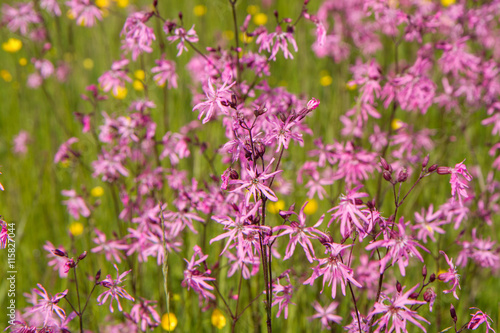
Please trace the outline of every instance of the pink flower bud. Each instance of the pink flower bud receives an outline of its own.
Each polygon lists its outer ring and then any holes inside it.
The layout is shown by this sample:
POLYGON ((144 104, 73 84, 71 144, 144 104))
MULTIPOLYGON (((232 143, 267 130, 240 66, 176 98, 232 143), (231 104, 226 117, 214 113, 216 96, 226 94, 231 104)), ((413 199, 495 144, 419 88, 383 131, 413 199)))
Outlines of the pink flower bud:
POLYGON ((308 101, 307 105, 307 109, 312 110, 316 109, 319 106, 320 102, 320 101, 315 98, 312 98, 312 99, 308 101))
POLYGON ((451 303, 450 306, 450 314, 454 322, 456 323, 458 319, 456 313, 456 311, 453 305, 451 303))
POLYGON ((380 161, 381 165, 383 168, 384 169, 388 171, 390 171, 390 167, 386 160, 382 157, 380 157, 380 161))
POLYGON ((439 167, 437 168, 437 172, 440 176, 441 175, 451 174, 452 172, 452 168, 448 167, 439 167))
POLYGON ((397 289, 398 293, 401 293, 402 289, 402 286, 400 282, 398 280, 396 284, 396 291, 397 289))
POLYGON ((392 177, 390 172, 386 170, 384 170, 383 174, 383 178, 387 181, 391 182, 392 181, 392 177))
POLYGON ((78 260, 82 260, 86 257, 87 253, 87 251, 84 251, 83 253, 79 255, 78 260))
POLYGON ((438 167, 438 165, 436 164, 431 165, 428 169, 428 172, 434 172, 438 167))
POLYGON ((408 173, 406 168, 402 168, 399 172, 397 180, 399 182, 405 182, 408 178, 408 173))
POLYGON ((429 155, 427 155, 424 159, 422 163, 422 167, 425 168, 427 165, 429 161, 429 155))

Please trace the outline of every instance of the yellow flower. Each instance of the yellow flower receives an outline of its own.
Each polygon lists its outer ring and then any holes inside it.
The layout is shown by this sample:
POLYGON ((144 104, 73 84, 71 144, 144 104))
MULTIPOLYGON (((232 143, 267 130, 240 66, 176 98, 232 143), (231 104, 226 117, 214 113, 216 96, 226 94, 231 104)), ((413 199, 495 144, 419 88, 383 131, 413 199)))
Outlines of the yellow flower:
POLYGON ((227 40, 231 40, 234 39, 234 32, 230 30, 227 30, 222 32, 222 37, 227 40))
POLYGON ((320 84, 323 86, 328 86, 332 84, 333 80, 333 78, 329 75, 325 75, 320 78, 320 84))
POLYGON ((19 65, 24 66, 28 65, 27 64, 27 59, 23 57, 24 58, 20 58, 19 61, 19 65))
POLYGON ((221 329, 226 326, 226 318, 223 314, 219 309, 215 309, 212 313, 211 318, 211 324, 219 329, 221 329))
POLYGON ((193 8, 193 12, 195 16, 200 17, 205 15, 207 11, 207 7, 204 5, 197 5, 193 8))
POLYGON ((22 47, 22 43, 21 40, 14 38, 9 38, 7 42, 2 43, 2 49, 7 52, 12 53, 18 52, 22 47))
POLYGON ((283 200, 279 200, 276 202, 269 202, 268 207, 268 211, 273 214, 275 214, 279 213, 280 210, 284 210, 285 208, 285 203, 283 200))
POLYGON ((126 8, 129 4, 129 0, 116 0, 118 7, 122 8, 126 8))
POLYGON ((258 6, 254 5, 249 5, 247 8, 247 13, 251 15, 254 15, 258 13, 259 11, 260 10, 258 6))
POLYGON ((400 120, 395 118, 391 123, 391 126, 393 130, 397 130, 401 128, 404 124, 405 123, 400 120))
POLYGON ((441 0, 441 4, 445 7, 448 7, 454 4, 455 4, 456 0, 441 0))
POLYGON ((253 19, 254 24, 261 26, 266 24, 268 19, 267 15, 263 13, 259 13, 254 16, 253 19))
POLYGON ((109 0, 96 0, 95 3, 96 6, 102 9, 103 8, 107 8, 111 5, 110 4, 109 0))
POLYGON ((90 194, 94 197, 100 197, 104 194, 104 190, 101 186, 97 186, 93 188, 92 187, 90 194))
POLYGON ((315 213, 317 211, 318 207, 318 202, 314 199, 307 199, 308 203, 305 207, 304 209, 304 213, 307 215, 311 215, 315 213))
POLYGON ((357 89, 357 84, 351 81, 350 81, 346 83, 346 86, 347 90, 353 91, 357 89))
POLYGON ((74 236, 78 236, 82 234, 84 228, 82 223, 74 221, 74 222, 71 223, 69 227, 69 232, 74 236))
POLYGON ((67 18, 71 19, 72 20, 73 20, 75 19, 75 15, 72 10, 68 10, 66 14, 67 18))
POLYGON ((178 323, 178 321, 174 313, 165 313, 162 317, 161 321, 161 325, 163 329, 170 332, 174 330, 176 327, 178 323))
POLYGON ((134 72, 134 77, 139 80, 144 80, 145 78, 145 73, 144 71, 139 69, 134 72))
POLYGON ((0 70, 0 77, 6 82, 11 82, 12 80, 12 76, 9 71, 5 70, 0 70))
POLYGON ((127 95, 128 90, 124 87, 120 87, 120 85, 117 89, 117 93, 112 92, 112 95, 117 99, 124 99, 127 95))
POLYGON ((177 293, 174 293, 172 296, 173 301, 179 301, 181 300, 181 296, 177 293))
POLYGON ((140 91, 144 90, 144 86, 142 82, 138 80, 134 80, 133 83, 133 88, 138 91, 140 91))
POLYGON ((88 70, 92 69, 94 67, 94 63, 92 59, 88 58, 87 58, 83 60, 83 67, 88 70))

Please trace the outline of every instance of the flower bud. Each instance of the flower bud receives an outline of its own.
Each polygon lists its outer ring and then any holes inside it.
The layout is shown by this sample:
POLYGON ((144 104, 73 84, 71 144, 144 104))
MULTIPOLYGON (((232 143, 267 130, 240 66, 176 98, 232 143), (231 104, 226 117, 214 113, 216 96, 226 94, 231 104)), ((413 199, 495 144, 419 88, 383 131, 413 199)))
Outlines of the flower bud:
POLYGON ((408 173, 406 168, 402 168, 399 172, 398 176, 397 181, 401 183, 406 181, 408 178, 408 173))
POLYGON ((456 311, 453 305, 451 303, 450 306, 450 314, 454 322, 456 323, 458 319, 456 313, 456 311))
POLYGON ((356 205, 362 205, 363 203, 362 199, 356 198, 355 197, 354 202, 356 205))
POLYGON ((64 257, 68 257, 67 253, 59 249, 56 249, 52 250, 53 254, 57 256, 64 257))
POLYGON ((320 101, 315 98, 311 98, 313 99, 309 100, 306 107, 308 108, 306 109, 312 110, 316 109, 319 106, 320 102, 320 101))
POLYGON ((96 282, 100 279, 101 275, 101 269, 99 269, 95 276, 95 280, 96 282))
POLYGON ((265 154, 266 147, 265 146, 262 142, 255 142, 254 145, 256 156, 257 154, 256 159, 257 159, 261 157, 265 154))
POLYGON ((448 167, 439 167, 437 168, 437 172, 440 176, 441 175, 451 174, 452 172, 452 168, 448 167))
POLYGON ((427 275, 427 269, 425 264, 422 269, 422 275, 424 278, 424 280, 427 275))
POLYGON ((265 107, 262 107, 256 110, 254 110, 254 114, 256 118, 257 117, 267 112, 269 110, 265 107))
POLYGON ((373 200, 367 200, 366 204, 369 209, 372 210, 375 208, 375 201, 373 200))
POLYGON ((390 172, 386 170, 385 169, 383 173, 383 177, 386 181, 391 182, 392 182, 392 177, 390 172))
POLYGON ((86 257, 87 253, 87 251, 84 251, 83 253, 79 255, 78 260, 82 260, 86 257))
POLYGON ((230 167, 229 174, 229 178, 234 180, 239 179, 239 175, 237 171, 231 168, 230 167))
POLYGON ((436 164, 431 165, 428 169, 428 173, 429 171, 430 173, 435 171, 438 167, 438 165, 436 164))
POLYGON ((432 273, 429 279, 429 283, 430 281, 431 283, 435 281, 436 277, 437 276, 433 273, 432 273))
POLYGON ((415 292, 409 295, 410 300, 411 299, 417 299, 419 295, 419 293, 417 292, 415 292))
POLYGON ((423 295, 423 299, 428 303, 432 301, 436 298, 436 294, 432 288, 427 288, 423 295))
POLYGON ((383 157, 380 157, 380 161, 381 165, 382 166, 384 170, 388 171, 390 170, 390 166, 387 162, 383 157))
POLYGON ((397 293, 401 293, 402 289, 402 286, 398 280, 396 284, 396 290, 399 292, 397 293))
POLYGON ((429 161, 429 155, 427 155, 424 159, 422 163, 422 168, 425 168, 427 165, 429 161))

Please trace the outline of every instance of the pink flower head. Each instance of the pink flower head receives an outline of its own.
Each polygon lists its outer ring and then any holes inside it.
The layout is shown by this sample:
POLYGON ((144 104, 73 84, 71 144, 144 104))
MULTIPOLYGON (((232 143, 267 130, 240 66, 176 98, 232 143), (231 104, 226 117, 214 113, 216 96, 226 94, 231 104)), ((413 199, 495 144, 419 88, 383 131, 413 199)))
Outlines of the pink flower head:
POLYGON ((156 40, 153 29, 147 26, 146 23, 152 15, 152 13, 137 12, 130 15, 127 19, 122 30, 121 35, 125 35, 125 40, 124 38, 122 49, 132 52, 132 59, 135 61, 142 52, 151 53, 153 50, 151 46, 153 41, 156 40))
POLYGON ((113 94, 117 95, 119 88, 125 88, 125 82, 132 82, 132 80, 127 74, 126 66, 128 65, 129 61, 128 59, 121 59, 112 63, 111 70, 107 71, 99 77, 98 81, 103 90, 103 91, 107 92, 111 90, 113 91, 113 94))
POLYGON ((151 301, 143 299, 141 301, 133 306, 129 314, 125 313, 125 316, 133 321, 144 332, 148 331, 148 329, 153 329, 160 325, 160 317, 156 310, 156 301, 151 301))
POLYGON ((204 255, 200 247, 196 245, 194 248, 194 253, 192 257, 189 261, 185 259, 187 263, 187 267, 184 271, 184 279, 182 282, 182 286, 192 289, 202 297, 206 299, 208 298, 215 299, 215 296, 207 290, 212 290, 215 288, 207 283, 207 281, 213 281, 216 279, 208 276, 212 273, 208 269, 204 272, 200 272, 196 267, 200 266, 200 264, 205 262, 209 255, 204 255), (200 257, 196 260, 196 256, 200 257))
POLYGON ((95 5, 93 1, 89 0, 70 0, 65 3, 69 7, 72 14, 76 19, 77 24, 83 26, 90 27, 94 26, 97 20, 102 20, 102 14, 99 8, 95 5))
POLYGON ((283 171, 282 170, 274 171, 276 172, 267 173, 274 161, 274 158, 273 158, 263 172, 259 173, 256 166, 252 166, 249 164, 246 170, 248 175, 246 180, 240 180, 238 179, 230 181, 230 184, 236 184, 240 186, 232 190, 231 192, 237 191, 247 187, 248 191, 245 196, 246 200, 246 204, 249 205, 250 199, 252 195, 257 203, 259 193, 261 198, 265 196, 271 201, 277 201, 278 199, 273 191, 267 186, 264 183, 266 180, 283 171))
POLYGON ((157 66, 152 68, 151 72, 156 74, 153 78, 158 85, 163 86, 168 80, 168 87, 169 89, 173 88, 177 88, 177 75, 175 71, 175 62, 171 61, 165 59, 165 55, 162 55, 162 58, 158 60, 155 60, 157 66))
POLYGON ((5 249, 7 245, 8 242, 12 240, 9 235, 7 223, 0 218, 0 249, 5 249))
POLYGON ((486 327, 486 333, 490 330, 495 333, 495 331, 491 326, 492 322, 493 322, 491 318, 485 313, 480 310, 480 309, 473 307, 469 309, 474 309, 478 310, 475 314, 471 314, 472 318, 471 319, 467 325, 467 329, 474 330, 478 328, 482 323, 485 323, 486 327))
POLYGON ((67 288, 66 290, 53 296, 49 295, 45 289, 41 284, 37 284, 38 289, 33 289, 34 293, 40 296, 42 299, 38 300, 37 302, 30 311, 32 313, 37 312, 41 312, 44 318, 43 326, 45 326, 50 318, 51 318, 54 311, 63 321, 66 316, 65 312, 62 308, 57 305, 60 300, 65 297, 68 292, 67 288))
POLYGON ((454 266, 453 261, 448 257, 444 251, 440 251, 441 254, 444 255, 447 262, 449 266, 448 272, 446 273, 442 273, 437 276, 437 278, 441 281, 448 283, 448 282, 452 284, 452 289, 442 291, 445 293, 450 293, 452 292, 454 297, 458 300, 459 298, 456 293, 456 290, 457 286, 460 290, 459 277, 461 276, 457 273, 456 266, 454 266))
POLYGON ((392 299, 382 295, 382 302, 375 302, 374 310, 367 317, 372 317, 376 314, 382 313, 383 315, 373 324, 378 325, 374 333, 380 333, 385 329, 385 333, 390 333, 394 331, 398 332, 408 332, 407 326, 407 322, 411 322, 425 332, 426 330, 418 320, 429 324, 431 323, 419 315, 414 311, 407 307, 409 305, 420 304, 424 304, 427 302, 408 299, 409 297, 418 287, 420 285, 418 284, 403 294, 398 291, 392 299), (391 326, 389 324, 392 318, 391 326))
POLYGON ((41 17, 35 10, 32 2, 27 2, 23 3, 19 2, 13 7, 6 4, 3 4, 2 8, 3 20, 6 24, 8 29, 14 32, 19 31, 21 35, 27 35, 29 30, 29 25, 39 23, 41 22, 41 17))
POLYGON ((72 150, 70 146, 75 143, 78 142, 78 138, 72 137, 60 146, 54 157, 54 163, 64 162, 69 160, 71 156, 71 155, 75 156, 79 155, 73 150, 72 150))
POLYGON ((117 275, 117 279, 112 279, 111 275, 107 275, 106 279, 99 282, 100 285, 108 289, 97 297, 97 301, 99 305, 103 305, 107 300, 110 296, 110 304, 109 308, 111 312, 114 312, 113 304, 113 300, 117 301, 119 311, 123 311, 119 298, 124 298, 135 302, 135 299, 127 293, 127 291, 120 286, 125 280, 125 276, 129 274, 131 270, 126 271, 120 275, 118 268, 115 263, 114 265, 117 275))
POLYGON ((283 311, 285 320, 288 318, 288 304, 294 304, 291 300, 293 293, 293 286, 290 282, 290 279, 288 273, 284 275, 287 277, 288 285, 280 285, 280 278, 273 286, 273 294, 274 294, 272 306, 278 305, 279 307, 276 317, 278 318, 283 311))
POLYGON ((23 130, 22 130, 14 137, 13 142, 13 147, 12 149, 15 154, 21 155, 25 155, 27 152, 28 147, 27 146, 28 144, 31 140, 28 132, 23 130))
POLYGON ((460 179, 459 174, 468 182, 472 181, 472 177, 464 164, 463 164, 465 160, 457 164, 456 164, 454 168, 448 167, 438 167, 437 173, 441 175, 447 174, 451 174, 450 182, 452 191, 451 190, 452 197, 455 201, 458 196, 458 200, 461 206, 463 205, 463 198, 469 198, 466 190, 469 186, 464 182, 460 179))
POLYGON ((61 203, 66 205, 69 212, 75 219, 79 219, 80 215, 84 217, 90 217, 90 211, 86 205, 86 204, 82 197, 77 195, 76 190, 62 190, 62 194, 69 198, 61 203))
POLYGON ((347 195, 341 194, 339 205, 332 208, 327 212, 333 212, 332 217, 328 224, 328 228, 334 220, 340 221, 340 232, 343 238, 345 239, 349 237, 355 228, 363 233, 371 229, 369 220, 362 211, 364 204, 360 198, 367 197, 369 194, 357 191, 363 186, 359 186, 347 191, 347 195))
POLYGON ((198 118, 200 120, 205 113, 205 117, 202 122, 204 124, 211 120, 216 112, 216 111, 220 111, 225 114, 228 114, 226 103, 231 100, 231 92, 230 88, 237 82, 229 83, 231 79, 230 76, 223 84, 220 88, 214 89, 210 76, 208 79, 208 85, 204 88, 207 99, 203 102, 198 103, 193 107, 193 111, 198 109, 200 112, 198 118))
POLYGON ((183 51, 188 51, 187 47, 185 46, 185 42, 187 41, 191 43, 195 43, 199 40, 193 25, 186 33, 186 30, 182 27, 176 28, 174 31, 172 36, 167 37, 167 41, 168 40, 172 42, 179 39, 180 40, 177 46, 178 51, 177 56, 181 55, 183 51))
POLYGON ((309 319, 320 319, 323 329, 330 329, 329 323, 331 322, 339 324, 341 323, 342 317, 335 314, 335 310, 339 304, 338 302, 331 302, 327 307, 322 307, 316 300, 313 304, 314 309, 316 310, 316 314, 315 314, 309 319))

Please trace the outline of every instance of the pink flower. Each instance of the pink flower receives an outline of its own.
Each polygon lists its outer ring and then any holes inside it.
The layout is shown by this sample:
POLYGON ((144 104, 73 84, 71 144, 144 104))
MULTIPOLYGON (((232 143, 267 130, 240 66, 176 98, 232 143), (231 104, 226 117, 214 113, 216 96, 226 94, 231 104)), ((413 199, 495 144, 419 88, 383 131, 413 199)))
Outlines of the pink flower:
POLYGON ((98 160, 91 163, 94 168, 93 177, 102 175, 102 181, 108 181, 113 182, 121 176, 127 177, 129 174, 128 170, 122 165, 124 157, 122 153, 113 154, 103 150, 102 154, 98 155, 98 160))
POLYGON ((373 310, 367 317, 372 317, 376 314, 382 313, 383 315, 373 325, 379 324, 374 332, 378 333, 385 329, 385 333, 390 333, 394 331, 399 332, 406 332, 408 331, 406 327, 408 321, 414 324, 425 332, 427 330, 416 320, 420 320, 429 324, 431 323, 425 319, 416 313, 418 312, 410 310, 406 305, 423 304, 427 303, 423 301, 411 300, 408 297, 418 288, 419 284, 418 284, 403 294, 397 292, 394 297, 390 299, 386 296, 382 296, 382 302, 376 302, 373 310), (391 326, 389 324, 392 318, 391 326))
POLYGON ((34 8, 32 2, 20 3, 19 1, 14 8, 6 4, 5 3, 2 7, 3 20, 6 24, 8 29, 16 33, 19 29, 20 35, 28 35, 29 24, 36 24, 41 22, 41 17, 37 13, 34 8))
POLYGON ((392 258, 392 266, 397 262, 402 276, 405 276, 405 268, 409 263, 409 258, 413 256, 417 257, 423 263, 423 257, 418 251, 417 247, 419 247, 425 251, 429 252, 426 248, 414 241, 411 236, 407 235, 405 231, 406 229, 406 225, 402 216, 398 225, 398 232, 390 230, 388 239, 376 241, 366 247, 367 250, 372 250, 379 247, 384 247, 388 249, 387 254, 380 261, 380 275, 384 272, 388 263, 392 258))
POLYGON ((65 196, 70 198, 62 202, 62 203, 66 205, 70 214, 76 219, 79 219, 80 215, 84 217, 90 217, 90 211, 86 205, 85 202, 81 196, 78 196, 75 190, 62 190, 61 193, 65 196))
MULTIPOLYGON (((46 257, 50 260, 48 263, 49 266, 54 266, 54 270, 58 271, 61 278, 63 278, 67 277, 66 265, 67 259, 66 257, 62 257, 54 254, 54 250, 56 250, 55 246, 50 242, 46 240, 46 244, 42 248, 48 252, 48 253, 46 257)), ((66 254, 66 250, 61 246, 60 246, 56 249, 66 254)))
POLYGON ((364 233, 370 229, 371 229, 370 222, 361 210, 365 206, 360 198, 369 196, 368 194, 357 191, 363 186, 358 186, 351 190, 348 190, 347 195, 340 194, 340 204, 332 208, 328 212, 333 212, 332 217, 328 224, 328 228, 334 220, 340 221, 340 232, 343 238, 344 239, 348 238, 356 227, 358 231, 364 233))
POLYGON ((107 71, 99 77, 98 81, 102 88, 106 92, 112 90, 115 95, 119 94, 117 89, 125 87, 125 82, 132 82, 131 78, 127 76, 127 72, 125 67, 128 65, 129 61, 128 59, 123 59, 112 63, 111 70, 107 71))
POLYGON ((441 220, 442 212, 438 210, 437 212, 433 212, 433 205, 431 203, 426 214, 424 209, 422 209, 421 214, 415 211, 415 220, 416 224, 412 226, 412 230, 418 230, 417 239, 421 240, 425 243, 427 243, 427 236, 434 242, 436 241, 434 233, 444 234, 445 232, 440 226, 448 222, 441 220))
POLYGON ((68 292, 67 288, 65 291, 64 291, 55 295, 53 297, 49 295, 45 289, 41 284, 37 284, 38 289, 34 289, 32 290, 43 299, 37 301, 37 302, 30 311, 32 313, 37 312, 41 312, 44 317, 43 325, 45 326, 50 318, 54 311, 63 321, 66 316, 65 312, 62 308, 57 305, 60 300, 65 297, 68 292))
POLYGON ((278 201, 278 199, 273 191, 267 186, 264 183, 266 180, 283 171, 279 170, 271 173, 267 173, 274 161, 274 157, 262 173, 257 172, 257 166, 251 166, 250 163, 246 170, 248 175, 246 180, 240 180, 238 179, 229 181, 232 185, 236 184, 241 185, 230 192, 238 191, 246 187, 248 191, 245 196, 246 200, 246 204, 249 205, 250 197, 253 196, 256 203, 258 201, 258 192, 261 198, 265 196, 271 201, 278 201))
POLYGON ((134 305, 131 310, 129 315, 125 313, 126 317, 131 319, 135 323, 138 325, 143 332, 145 332, 149 329, 153 329, 159 325, 161 321, 159 315, 155 309, 156 305, 156 301, 151 301, 143 299, 139 303, 134 305))
POLYGON ((71 155, 75 156, 79 156, 78 155, 75 151, 70 148, 71 145, 77 142, 78 142, 78 138, 72 137, 60 146, 54 157, 54 163, 64 162, 70 159, 71 155))
POLYGON ((309 318, 314 319, 320 319, 323 329, 330 329, 329 322, 340 324, 342 319, 343 318, 335 314, 335 310, 339 304, 338 302, 331 302, 327 307, 323 307, 316 301, 312 304, 317 313, 309 318))
POLYGON ((194 254, 190 260, 184 259, 187 263, 187 267, 184 271, 184 279, 182 282, 182 286, 192 289, 202 297, 206 299, 208 298, 215 299, 215 296, 207 290, 212 290, 215 288, 207 283, 209 281, 213 281, 216 279, 208 276, 212 273, 208 270, 202 272, 196 268, 208 258, 208 255, 204 255, 200 247, 196 245, 194 248, 194 254), (200 257, 196 260, 196 256, 200 257))
POLYGON ((458 196, 458 200, 461 206, 463 205, 463 198, 468 198, 468 195, 466 189, 470 187, 464 182, 460 179, 459 174, 468 182, 472 181, 472 177, 469 173, 465 165, 463 164, 465 160, 457 164, 456 164, 454 168, 448 167, 438 167, 437 173, 441 175, 447 174, 451 174, 450 182, 452 191, 451 190, 452 197, 455 201, 458 196))
POLYGON ((475 309, 479 310, 474 314, 471 314, 472 318, 471 319, 467 325, 467 329, 474 330, 478 328, 482 323, 486 323, 486 333, 488 333, 490 329, 491 331, 495 332, 495 331, 491 326, 490 321, 492 324, 493 320, 485 313, 480 310, 480 309, 473 307, 469 309, 475 309))
POLYGON ((102 232, 97 229, 93 229, 97 237, 93 239, 93 242, 99 246, 91 249, 91 253, 100 253, 105 252, 105 257, 107 261, 114 261, 117 263, 121 263, 121 259, 123 258, 121 251, 128 249, 128 245, 119 240, 106 240, 106 235, 102 232))
POLYGON ((288 274, 286 274, 287 282, 288 280, 288 285, 282 286, 279 278, 273 286, 273 294, 274 294, 272 306, 278 305, 279 307, 276 317, 278 318, 283 310, 284 312, 284 318, 287 319, 288 317, 288 304, 294 304, 291 300, 293 293, 293 287, 290 282, 288 274))
POLYGON ((200 120, 205 113, 205 117, 202 122, 204 124, 213 118, 215 112, 218 110, 227 115, 227 101, 231 100, 231 91, 230 89, 236 82, 229 84, 230 78, 227 79, 220 88, 214 89, 212 82, 209 76, 207 86, 204 90, 207 98, 204 102, 200 102, 193 107, 193 111, 198 109, 200 112, 198 118, 200 120))
POLYGON ((57 4, 57 0, 41 0, 40 3, 40 7, 44 9, 51 14, 56 16, 60 16, 61 14, 61 10, 58 3, 57 4))
POLYGON ((70 11, 75 18, 76 18, 77 24, 83 26, 90 27, 94 26, 97 20, 102 20, 102 14, 100 10, 94 3, 89 0, 70 0, 65 3, 70 9, 70 11))
POLYGON ((179 44, 178 42, 177 47, 178 51, 177 56, 181 55, 183 51, 188 51, 187 47, 185 46, 185 42, 187 41, 193 43, 198 42, 198 37, 194 29, 194 24, 186 33, 186 30, 182 27, 176 28, 174 31, 174 35, 172 36, 167 37, 167 41, 168 40, 172 42, 176 40, 180 39, 179 44))
POLYGON ((127 291, 120 286, 125 280, 125 276, 129 274, 131 270, 126 271, 120 275, 118 268, 114 263, 114 267, 117 273, 117 279, 112 279, 111 275, 107 275, 106 279, 99 282, 100 285, 108 289, 97 297, 97 301, 99 305, 103 305, 107 300, 110 296, 110 306, 109 308, 111 312, 114 312, 113 304, 113 300, 117 301, 119 311, 123 311, 119 298, 124 298, 133 301, 135 301, 133 297, 128 294, 127 291))
POLYGON ((157 66, 152 68, 151 71, 153 73, 157 73, 153 78, 158 85, 163 86, 168 80, 168 87, 169 89, 173 88, 177 88, 177 75, 175 71, 175 62, 171 61, 165 59, 165 55, 162 55, 162 58, 158 60, 155 60, 157 66))
POLYGON ((27 131, 22 130, 14 137, 13 142, 13 147, 12 149, 15 154, 24 155, 27 153, 27 149, 28 149, 27 145, 31 140, 29 135, 27 131))
POLYGON ((276 152, 279 152, 282 146, 284 149, 288 149, 290 140, 292 139, 299 142, 303 146, 302 134, 295 131, 293 127, 297 124, 295 115, 292 114, 284 121, 280 119, 275 115, 272 115, 268 121, 272 124, 273 128, 267 137, 266 144, 276 141, 277 145, 276 152))
POLYGON ((304 210, 308 203, 309 202, 305 202, 301 209, 299 214, 292 211, 286 211, 281 213, 286 215, 290 214, 298 216, 298 222, 294 221, 290 222, 290 226, 284 224, 273 228, 273 233, 277 233, 282 230, 283 230, 277 237, 288 235, 290 239, 286 249, 286 253, 283 260, 289 259, 293 254, 298 242, 302 247, 309 262, 313 262, 315 255, 314 249, 310 239, 318 238, 312 233, 322 234, 319 230, 315 229, 320 226, 323 221, 324 214, 320 219, 313 227, 306 227, 306 218, 304 210))
POLYGON ((132 59, 135 61, 142 52, 151 53, 153 50, 151 46, 153 41, 156 40, 153 29, 149 27, 145 24, 153 14, 151 13, 137 12, 131 14, 127 19, 122 30, 121 35, 125 35, 125 39, 123 43, 122 49, 132 52, 132 59))
POLYGON ((448 272, 446 273, 442 273, 437 276, 438 279, 446 283, 450 282, 452 285, 452 289, 442 291, 445 293, 450 293, 452 292, 454 297, 458 300, 459 299, 456 293, 456 290, 457 286, 460 290, 459 277, 461 276, 457 273, 456 266, 453 265, 453 261, 450 259, 448 257, 444 251, 440 251, 441 254, 444 255, 447 262, 449 266, 448 272))
POLYGON ((329 286, 333 284, 332 289, 332 298, 336 297, 337 284, 340 282, 342 293, 345 297, 345 289, 346 285, 349 281, 354 285, 361 289, 362 285, 353 278, 353 270, 343 263, 342 258, 342 251, 353 245, 342 245, 329 242, 328 247, 329 257, 321 259, 315 259, 320 263, 313 270, 312 276, 303 283, 313 285, 314 282, 318 277, 323 276, 323 286, 321 293, 323 292, 325 284, 327 281, 329 286))
POLYGON ((5 249, 7 245, 8 242, 12 240, 9 235, 7 223, 0 218, 0 249, 5 249))

